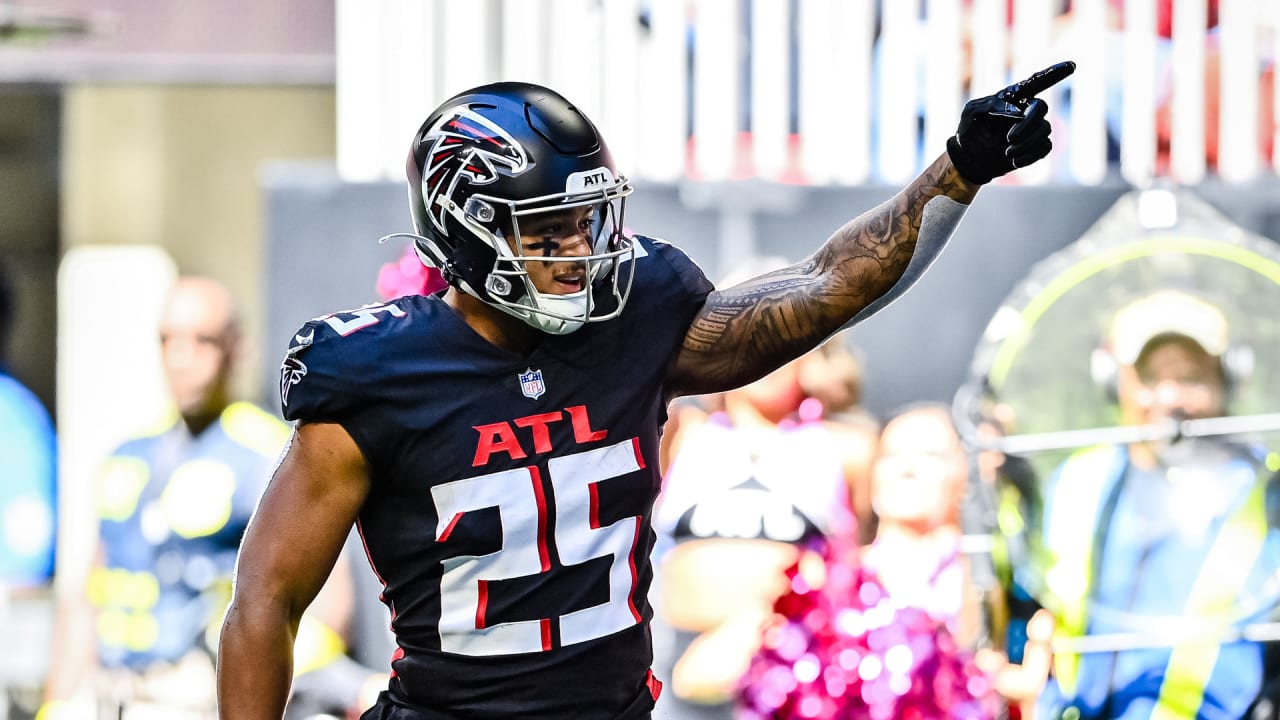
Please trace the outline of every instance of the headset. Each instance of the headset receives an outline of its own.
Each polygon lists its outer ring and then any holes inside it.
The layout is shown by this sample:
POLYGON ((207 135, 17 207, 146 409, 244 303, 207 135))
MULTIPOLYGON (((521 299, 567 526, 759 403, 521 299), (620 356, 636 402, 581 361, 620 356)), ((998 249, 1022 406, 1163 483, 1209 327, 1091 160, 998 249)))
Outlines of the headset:
POLYGON ((1181 335, 1194 342, 1219 360, 1223 384, 1223 408, 1230 407, 1236 391, 1253 373, 1256 362, 1253 348, 1234 339, 1226 315, 1218 305, 1199 295, 1179 290, 1165 290, 1130 300, 1113 315, 1090 356, 1090 374, 1112 403, 1119 403, 1118 377, 1121 366, 1136 362, 1150 343, 1163 337, 1181 335), (1125 314, 1139 315, 1145 312, 1149 321, 1144 326, 1140 320, 1136 327, 1131 323, 1130 332, 1141 338, 1140 344, 1128 341, 1124 360, 1117 355, 1118 334, 1125 331, 1117 328, 1125 314), (1192 327, 1197 319, 1203 324, 1199 330, 1192 327), (1213 324, 1210 328, 1203 327, 1205 323, 1213 324))

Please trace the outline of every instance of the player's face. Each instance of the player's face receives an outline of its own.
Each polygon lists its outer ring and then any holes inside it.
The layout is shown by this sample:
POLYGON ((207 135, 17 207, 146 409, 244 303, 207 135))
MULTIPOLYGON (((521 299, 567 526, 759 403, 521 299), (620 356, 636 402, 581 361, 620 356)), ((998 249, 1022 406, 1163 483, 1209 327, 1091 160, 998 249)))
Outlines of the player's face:
POLYGON ((163 316, 160 328, 162 360, 168 386, 180 412, 185 416, 199 415, 225 399, 234 341, 228 304, 217 294, 197 286, 180 286, 173 294, 163 316))
POLYGON ((571 259, 589 256, 592 251, 594 208, 590 206, 569 208, 561 212, 536 215, 520 222, 519 246, 514 251, 527 257, 566 258, 562 261, 526 261, 525 268, 532 283, 540 293, 560 295, 575 293, 585 289, 588 282, 586 262, 571 259))
POLYGON ((1220 361, 1191 341, 1169 341, 1160 344, 1144 352, 1136 369, 1137 388, 1129 395, 1144 422, 1157 422, 1173 416, 1193 419, 1220 416, 1224 409, 1224 389, 1220 361))

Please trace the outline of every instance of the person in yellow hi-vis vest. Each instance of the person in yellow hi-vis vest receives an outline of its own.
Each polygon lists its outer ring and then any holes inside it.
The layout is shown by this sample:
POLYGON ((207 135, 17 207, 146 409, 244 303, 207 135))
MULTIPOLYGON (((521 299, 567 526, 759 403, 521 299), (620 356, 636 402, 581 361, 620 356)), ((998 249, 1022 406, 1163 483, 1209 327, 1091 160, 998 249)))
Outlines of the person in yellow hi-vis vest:
MULTIPOLYGON (((1261 452, 1227 437, 1202 437, 1078 449, 1058 469, 1045 492, 1044 542, 1048 560, 1046 600, 1057 616, 1060 639, 1128 633, 1130 640, 1101 651, 1057 654, 1052 681, 1041 698, 1041 716, 1071 718, 1245 718, 1263 688, 1264 646, 1227 632, 1232 623, 1269 619, 1276 593, 1265 590, 1280 566, 1280 541, 1267 515, 1277 498, 1261 452)), ((1222 310, 1194 293, 1164 290, 1133 300, 1114 314, 1105 351, 1111 355, 1115 395, 1125 425, 1148 425, 1175 420, 1217 417, 1226 414, 1230 387, 1244 369, 1222 310)))
POLYGON ((39 720, 205 720, 216 717, 214 651, 217 629, 231 596, 231 577, 241 536, 289 435, 286 424, 251 403, 232 401, 230 383, 240 346, 239 323, 231 295, 223 285, 208 278, 185 276, 177 280, 163 307, 158 333, 161 366, 176 411, 173 425, 126 441, 104 461, 95 489, 98 526, 97 550, 82 595, 61 596, 53 659, 39 720))

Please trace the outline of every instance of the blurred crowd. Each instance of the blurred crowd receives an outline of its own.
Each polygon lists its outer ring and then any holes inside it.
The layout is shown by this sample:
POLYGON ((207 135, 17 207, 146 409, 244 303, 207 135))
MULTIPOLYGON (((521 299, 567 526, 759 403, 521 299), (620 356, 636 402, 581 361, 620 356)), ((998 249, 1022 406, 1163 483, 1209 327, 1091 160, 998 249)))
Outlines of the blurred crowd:
MULTIPOLYGON (((845 333, 760 380, 735 391, 680 399, 671 406, 661 451, 664 485, 655 513, 655 674, 667 682, 654 715, 663 718, 1026 718, 1274 717, 1278 671, 1267 648, 1239 628, 1271 622, 1280 560, 1274 455, 1233 435, 1107 439, 1073 449, 1048 477, 1037 478, 1024 458, 1002 454, 999 412, 973 427, 949 406, 918 401, 879 418, 859 403, 864 383, 855 337, 845 333)), ((56 642, 37 703, 10 689, 10 718, 212 718, 216 630, 226 605, 238 542, 290 431, 271 412, 231 397, 230 383, 242 346, 236 304, 224 286, 206 277, 181 277, 166 300, 157 346, 175 410, 171 426, 124 442, 103 462, 95 498, 99 531, 92 563, 57 601, 56 642)), ((1228 416, 1243 369, 1227 317, 1208 295, 1162 288, 1116 307, 1105 328, 1101 382, 1124 427, 1141 428, 1228 416)), ((298 631, 291 718, 355 718, 385 684, 394 641, 355 536, 298 631)), ((5 521, 0 560, 6 599, 37 592, 52 580, 55 495, 52 427, 38 403, 6 374, 2 439, 10 462, 0 502, 5 521)), ((384 298, 441 290, 440 278, 408 254, 378 275, 376 292, 384 298)), ((746 276, 777 260, 764 259, 739 269, 746 276)))

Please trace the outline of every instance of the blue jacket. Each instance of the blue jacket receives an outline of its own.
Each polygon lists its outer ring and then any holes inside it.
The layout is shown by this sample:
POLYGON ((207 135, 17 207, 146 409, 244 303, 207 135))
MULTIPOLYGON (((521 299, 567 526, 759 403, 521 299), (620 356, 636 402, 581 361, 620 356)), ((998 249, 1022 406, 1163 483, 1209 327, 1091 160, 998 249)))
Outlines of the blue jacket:
POLYGON ((53 573, 56 506, 56 459, 54 430, 48 414, 35 396, 15 379, 0 370, 0 459, 0 546, 0 586, 30 586, 47 582, 53 573))
MULTIPOLYGON (((1149 473, 1132 466, 1124 447, 1099 447, 1078 451, 1060 467, 1045 492, 1045 547, 1049 557, 1046 600, 1058 616, 1061 634, 1078 636, 1194 627, 1195 618, 1226 623, 1264 619, 1272 603, 1262 585, 1280 568, 1280 537, 1268 521, 1269 471, 1244 448, 1216 466, 1149 473), (1249 600, 1265 600, 1261 607, 1249 607, 1249 600)), ((1041 700, 1041 710, 1053 716, 1072 706, 1085 718, 1232 718, 1242 717, 1259 693, 1263 677, 1263 647, 1258 643, 1200 644, 1058 656, 1055 674, 1041 700)))

